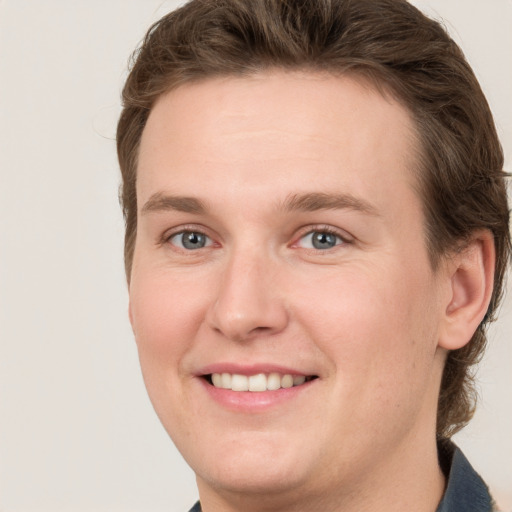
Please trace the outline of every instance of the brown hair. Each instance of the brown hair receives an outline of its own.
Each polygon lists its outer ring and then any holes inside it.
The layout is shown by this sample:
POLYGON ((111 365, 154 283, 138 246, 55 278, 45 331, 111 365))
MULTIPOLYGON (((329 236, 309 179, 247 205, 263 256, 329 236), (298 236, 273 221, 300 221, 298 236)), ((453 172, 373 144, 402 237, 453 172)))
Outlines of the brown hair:
POLYGON ((122 177, 121 200, 126 223, 125 262, 129 281, 137 228, 136 178, 138 147, 150 110, 160 95, 184 83, 221 75, 246 75, 270 68, 299 69, 355 74, 390 92, 408 108, 415 121, 421 148, 416 169, 426 220, 426 241, 433 267, 437 267, 440 257, 467 240, 477 230, 486 229, 493 232, 496 250, 496 265, 493 295, 486 317, 466 347, 449 353, 444 370, 438 408, 437 436, 448 437, 466 424, 474 412, 475 396, 471 368, 479 359, 486 343, 485 326, 491 320, 500 300, 510 249, 509 217, 502 152, 489 107, 474 74, 460 50, 439 23, 428 18, 404 0, 193 0, 164 17, 150 28, 139 49, 134 53, 131 70, 123 91, 123 110, 118 124, 117 145, 122 177))

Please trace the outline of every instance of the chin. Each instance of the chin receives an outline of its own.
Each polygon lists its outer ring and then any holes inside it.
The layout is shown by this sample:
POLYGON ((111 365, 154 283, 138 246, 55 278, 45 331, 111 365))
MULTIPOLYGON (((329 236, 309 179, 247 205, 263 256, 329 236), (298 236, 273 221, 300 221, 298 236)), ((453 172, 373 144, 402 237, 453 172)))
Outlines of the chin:
POLYGON ((308 479, 305 474, 296 467, 286 467, 282 464, 275 465, 275 459, 270 459, 266 463, 257 465, 245 463, 206 469, 203 473, 200 468, 196 473, 198 480, 203 480, 213 487, 234 494, 241 494, 246 496, 255 495, 285 495, 303 487, 308 479))
POLYGON ((224 446, 217 445, 217 449, 213 451, 206 446, 202 454, 198 452, 194 454, 184 454, 185 458, 196 474, 199 480, 203 480, 213 487, 232 493, 255 494, 283 494, 303 486, 308 480, 308 468, 304 466, 303 449, 285 442, 285 440, 258 440, 246 438, 245 442, 239 439, 235 442, 228 440, 224 446))

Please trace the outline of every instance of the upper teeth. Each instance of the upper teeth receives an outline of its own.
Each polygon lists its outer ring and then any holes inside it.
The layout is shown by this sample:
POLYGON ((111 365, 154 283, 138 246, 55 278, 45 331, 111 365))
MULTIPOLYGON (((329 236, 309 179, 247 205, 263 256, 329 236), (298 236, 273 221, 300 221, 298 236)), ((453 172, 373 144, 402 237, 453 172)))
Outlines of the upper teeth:
POLYGON ((237 374, 223 373, 213 373, 211 376, 213 385, 218 388, 229 389, 235 391, 252 391, 261 392, 269 390, 277 390, 281 388, 289 388, 303 384, 306 380, 306 376, 295 376, 288 374, 271 373, 267 375, 262 373, 249 376, 237 374))

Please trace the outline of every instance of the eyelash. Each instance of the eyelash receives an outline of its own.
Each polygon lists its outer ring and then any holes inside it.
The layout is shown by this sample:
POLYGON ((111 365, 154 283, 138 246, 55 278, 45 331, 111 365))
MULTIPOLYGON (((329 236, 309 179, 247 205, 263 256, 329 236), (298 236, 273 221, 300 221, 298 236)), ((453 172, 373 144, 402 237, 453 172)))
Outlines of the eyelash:
POLYGON ((172 244, 171 240, 175 237, 182 235, 182 236, 187 233, 199 235, 206 237, 211 242, 206 246, 201 248, 209 247, 215 244, 212 238, 207 234, 205 229, 201 227, 197 226, 181 226, 179 230, 168 231, 163 234, 159 242, 159 245, 164 245, 168 244, 173 246, 180 250, 183 250, 187 252, 193 252, 193 249, 188 250, 185 248, 178 247, 172 244))
MULTIPOLYGON (((195 226, 183 226, 178 230, 164 233, 161 238, 160 245, 164 245, 167 244, 172 245, 178 249, 187 252, 193 252, 196 250, 207 248, 216 245, 212 237, 209 236, 204 228, 195 226), (195 249, 188 249, 174 245, 171 241, 174 237, 185 234, 187 233, 196 234, 206 237, 210 243, 206 246, 195 249)), ((321 225, 319 226, 309 226, 302 231, 294 240, 290 245, 290 247, 294 247, 298 245, 300 241, 309 235, 316 233, 328 234, 334 236, 341 241, 331 248, 324 249, 308 248, 303 249, 315 252, 327 252, 339 246, 353 243, 353 239, 344 232, 327 225, 321 225)))
POLYGON ((324 250, 312 248, 313 249, 304 249, 316 252, 327 252, 340 246, 353 243, 353 239, 346 233, 339 230, 328 225, 311 226, 310 228, 309 225, 306 230, 299 234, 299 236, 295 238, 296 241, 292 243, 292 247, 296 245, 307 236, 315 233, 319 233, 326 234, 334 236, 339 239, 342 243, 338 243, 333 247, 329 249, 324 249, 324 250))

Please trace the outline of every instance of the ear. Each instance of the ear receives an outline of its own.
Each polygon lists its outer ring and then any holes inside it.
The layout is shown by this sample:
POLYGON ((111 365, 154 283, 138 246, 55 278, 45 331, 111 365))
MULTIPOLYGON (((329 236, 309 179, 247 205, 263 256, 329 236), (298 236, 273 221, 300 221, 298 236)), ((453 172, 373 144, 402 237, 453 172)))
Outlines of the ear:
POLYGON ((492 294, 493 289, 495 262, 495 251, 493 235, 488 231, 476 232, 469 243, 461 250, 453 254, 447 261, 450 280, 450 295, 441 328, 439 346, 448 350, 455 350, 463 347, 468 343, 486 314, 492 294))

